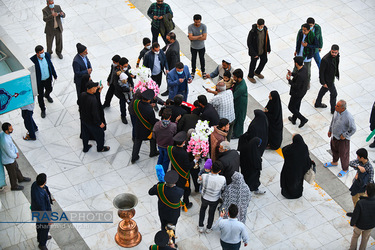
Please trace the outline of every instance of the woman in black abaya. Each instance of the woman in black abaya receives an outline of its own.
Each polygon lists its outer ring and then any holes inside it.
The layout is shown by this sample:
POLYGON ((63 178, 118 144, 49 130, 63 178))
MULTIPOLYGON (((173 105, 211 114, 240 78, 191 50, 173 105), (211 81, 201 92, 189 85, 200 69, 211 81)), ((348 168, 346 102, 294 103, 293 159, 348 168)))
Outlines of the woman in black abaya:
POLYGON ((262 168, 262 160, 259 149, 262 143, 262 141, 259 137, 249 138, 246 133, 239 138, 242 138, 241 142, 239 142, 238 149, 240 152, 240 160, 241 172, 247 185, 249 186, 250 190, 255 192, 257 194, 262 194, 266 192, 259 190, 260 182, 259 177, 260 179, 260 172, 262 168))
POLYGON ((279 148, 282 142, 283 136, 283 125, 282 110, 280 98, 279 93, 276 91, 272 91, 269 96, 269 100, 264 110, 266 117, 267 115, 268 121, 268 147, 275 150, 279 148))
POLYGON ((281 174, 280 182, 281 188, 281 192, 284 197, 288 199, 296 199, 302 196, 303 190, 303 186, 304 176, 306 172, 310 169, 311 165, 311 160, 309 156, 308 146, 305 143, 301 135, 296 134, 293 135, 292 144, 285 146, 282 150, 284 157, 284 163, 281 174))

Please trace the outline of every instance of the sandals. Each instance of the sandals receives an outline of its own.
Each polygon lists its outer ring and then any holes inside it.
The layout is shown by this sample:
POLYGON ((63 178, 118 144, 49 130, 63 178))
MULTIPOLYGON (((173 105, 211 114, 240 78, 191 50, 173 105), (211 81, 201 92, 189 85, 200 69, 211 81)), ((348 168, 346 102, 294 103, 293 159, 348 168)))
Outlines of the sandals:
POLYGON ((346 171, 342 170, 336 175, 339 177, 343 177, 350 171, 348 170, 346 171))
POLYGON ((322 165, 327 168, 330 167, 337 166, 339 165, 334 165, 330 162, 327 162, 322 165))
POLYGON ((110 147, 108 146, 104 146, 102 150, 100 151, 97 152, 105 152, 110 150, 110 147))

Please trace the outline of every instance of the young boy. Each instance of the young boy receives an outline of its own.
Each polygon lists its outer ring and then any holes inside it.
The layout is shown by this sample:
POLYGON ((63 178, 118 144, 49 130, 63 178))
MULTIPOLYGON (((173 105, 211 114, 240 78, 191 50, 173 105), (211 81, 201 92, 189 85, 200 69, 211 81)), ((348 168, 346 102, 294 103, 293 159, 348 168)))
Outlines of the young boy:
POLYGON ((119 77, 118 83, 121 88, 122 88, 123 92, 124 95, 127 103, 130 103, 132 98, 132 89, 130 85, 129 86, 128 78, 127 74, 124 72, 122 72, 119 77))
MULTIPOLYGON (((198 182, 202 179, 202 175, 205 174, 209 174, 211 171, 212 165, 212 161, 211 159, 207 159, 204 165, 204 169, 203 167, 198 174, 198 182)), ((200 185, 199 188, 200 194, 202 190, 202 185, 200 185)))
POLYGON ((149 51, 150 51, 151 47, 151 40, 149 38, 145 37, 144 39, 143 37, 143 43, 144 47, 140 52, 136 65, 136 68, 139 68, 139 66, 141 59, 143 59, 145 54, 149 51))
MULTIPOLYGON (((225 71, 223 75, 223 79, 218 82, 216 86, 224 83, 226 87, 227 90, 232 88, 234 83, 234 81, 232 77, 231 79, 231 75, 230 71, 225 71)), ((206 91, 215 95, 219 94, 218 93, 218 92, 219 91, 215 90, 206 89, 206 91)))
POLYGON ((113 97, 115 91, 115 87, 113 83, 113 74, 115 74, 118 69, 119 65, 119 62, 121 58, 119 55, 114 55, 112 58, 111 70, 107 78, 107 84, 109 87, 106 94, 104 104, 102 105, 104 109, 105 108, 110 107, 110 104, 113 97))

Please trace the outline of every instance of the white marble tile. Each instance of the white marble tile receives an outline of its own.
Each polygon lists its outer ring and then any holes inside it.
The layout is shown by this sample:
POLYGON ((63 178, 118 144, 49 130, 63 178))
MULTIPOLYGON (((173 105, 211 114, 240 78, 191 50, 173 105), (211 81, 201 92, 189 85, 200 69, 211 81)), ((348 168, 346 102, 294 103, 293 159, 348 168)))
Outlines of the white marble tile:
POLYGON ((13 245, 15 245, 25 240, 25 238, 23 234, 21 232, 18 227, 14 226, 1 231, 0 232, 0 236, 2 240, 0 242, 0 247, 3 248, 9 247, 13 245))
POLYGON ((283 231, 281 231, 274 225, 268 225, 268 226, 253 232, 258 238, 266 248, 276 244, 280 242, 285 239, 285 235, 286 236, 283 231))
POLYGON ((294 246, 297 249, 302 249, 300 248, 307 249, 315 249, 323 245, 309 232, 305 232, 290 239, 290 241, 294 246))
POLYGON ((62 173, 60 173, 53 176, 48 176, 47 182, 47 186, 48 186, 52 194, 52 195, 56 192, 64 190, 72 186, 72 185, 66 175, 62 173))
POLYGON ((253 211, 249 213, 248 212, 246 223, 245 223, 247 226, 251 231, 255 231, 263 228, 267 226, 272 224, 271 220, 266 216, 264 212, 260 210, 253 211))
POLYGON ((68 170, 64 172, 65 176, 69 179, 73 186, 89 180, 93 179, 93 177, 87 167, 83 166, 80 166, 73 169, 69 170, 68 170))
POLYGON ((70 187, 61 191, 57 192, 53 194, 56 200, 63 209, 75 203, 82 201, 82 199, 79 194, 74 188, 73 186, 71 187, 70 187))
POLYGON ((326 222, 326 223, 310 230, 309 232, 313 234, 318 241, 323 245, 325 245, 329 243, 342 238, 342 235, 328 222, 326 222))
POLYGON ((108 191, 118 187, 126 185, 122 178, 121 177, 116 171, 113 171, 106 174, 103 174, 95 178, 104 191, 108 191))
POLYGON ((310 209, 303 211, 296 215, 296 218, 304 225, 309 229, 314 228, 326 222, 327 220, 314 208, 310 208, 310 209))

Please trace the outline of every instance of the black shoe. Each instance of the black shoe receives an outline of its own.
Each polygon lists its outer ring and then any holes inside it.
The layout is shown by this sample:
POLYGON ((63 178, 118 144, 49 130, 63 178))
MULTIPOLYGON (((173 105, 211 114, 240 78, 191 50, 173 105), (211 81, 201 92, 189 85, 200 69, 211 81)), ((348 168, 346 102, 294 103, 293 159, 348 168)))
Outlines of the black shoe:
POLYGON ((49 53, 51 56, 53 54, 52 50, 51 52, 46 51, 48 52, 46 53, 49 53))
POLYGON ((191 77, 193 81, 195 77, 195 72, 193 72, 192 74, 191 72, 191 77))
POLYGON ((319 104, 317 104, 315 103, 314 107, 317 108, 327 108, 327 105, 323 103, 319 104))
POLYGON ((166 90, 165 92, 160 95, 162 96, 168 96, 169 94, 169 90, 166 90))
POLYGON ((110 104, 104 103, 102 106, 103 109, 110 107, 110 104))
POLYGON ((48 235, 47 240, 53 239, 52 238, 52 236, 50 235, 48 235))
POLYGON ((368 146, 371 148, 375 148, 375 141, 368 146))
POLYGON ((106 152, 110 150, 110 147, 108 146, 104 146, 102 150, 98 151, 99 152, 106 152))
POLYGON ((135 157, 137 158, 131 159, 131 163, 133 164, 138 160, 139 160, 140 157, 139 156, 135 157))
POLYGON ((20 191, 24 189, 24 187, 20 185, 16 186, 18 187, 12 188, 10 189, 13 191, 20 191))
POLYGON ((83 149, 83 152, 86 153, 89 151, 92 146, 90 143, 87 148, 88 149, 83 149))
POLYGON ((207 78, 207 76, 205 72, 203 72, 202 75, 203 80, 206 80, 207 78))
POLYGON ((161 153, 158 151, 154 153, 149 155, 149 157, 152 157, 157 156, 161 153))
POLYGON ((188 202, 190 203, 186 204, 186 208, 189 209, 193 206, 193 203, 192 202, 188 202))
POLYGON ((59 59, 63 59, 63 55, 61 54, 57 54, 57 55, 59 59))
POLYGON ((46 117, 46 112, 45 111, 41 111, 41 117, 44 118, 46 117))
POLYGON ((295 119, 294 121, 293 119, 290 115, 288 118, 289 122, 290 120, 292 124, 295 125, 296 123, 295 119))
POLYGON ((24 182, 30 182, 31 180, 32 179, 28 177, 24 177, 23 180, 19 181, 19 183, 24 182))
POLYGON ((35 131, 36 133, 38 130, 38 128, 36 128, 35 131))
POLYGON ((331 109, 331 114, 333 115, 335 111, 335 110, 332 111, 331 109))
POLYGON ((127 124, 128 124, 128 122, 126 118, 127 117, 121 117, 122 123, 127 124))
POLYGON ((297 127, 302 128, 308 121, 308 119, 303 120, 305 121, 301 121, 300 125, 297 127))
POLYGON ((353 216, 353 212, 349 212, 345 214, 349 217, 352 217, 353 216))
POLYGON ((44 97, 48 100, 49 103, 53 103, 53 99, 49 96, 48 97, 44 97))
POLYGON ((157 103, 154 107, 154 109, 156 112, 160 110, 159 109, 157 105, 157 103))

